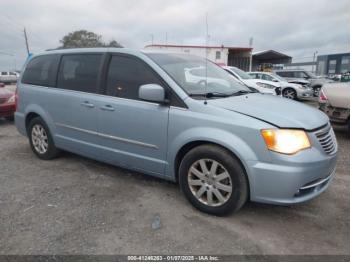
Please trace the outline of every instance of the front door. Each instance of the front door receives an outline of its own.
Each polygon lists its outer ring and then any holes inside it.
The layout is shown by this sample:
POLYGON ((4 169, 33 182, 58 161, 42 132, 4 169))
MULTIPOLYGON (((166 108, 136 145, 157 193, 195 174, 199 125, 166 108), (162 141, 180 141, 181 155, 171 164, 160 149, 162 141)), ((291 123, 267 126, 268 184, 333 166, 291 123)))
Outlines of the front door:
POLYGON ((157 174, 163 174, 165 169, 167 149, 167 134, 169 110, 169 106, 139 100, 138 95, 139 87, 144 84, 149 84, 153 83, 162 85, 158 75, 154 72, 142 61, 135 57, 127 55, 112 55, 107 72, 106 83, 105 97, 101 98, 101 105, 98 110, 98 130, 100 138, 110 161, 116 164, 135 169, 157 174))

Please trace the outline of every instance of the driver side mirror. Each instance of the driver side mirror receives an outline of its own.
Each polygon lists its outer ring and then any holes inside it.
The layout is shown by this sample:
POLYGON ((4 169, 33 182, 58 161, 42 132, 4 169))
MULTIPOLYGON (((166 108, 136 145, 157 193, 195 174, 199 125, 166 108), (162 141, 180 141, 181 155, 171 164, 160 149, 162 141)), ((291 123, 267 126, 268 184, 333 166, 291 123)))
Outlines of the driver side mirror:
POLYGON ((157 84, 144 84, 146 85, 141 85, 139 88, 139 97, 142 101, 143 100, 151 102, 163 103, 167 103, 169 102, 168 99, 165 98, 165 91, 163 87, 157 84))

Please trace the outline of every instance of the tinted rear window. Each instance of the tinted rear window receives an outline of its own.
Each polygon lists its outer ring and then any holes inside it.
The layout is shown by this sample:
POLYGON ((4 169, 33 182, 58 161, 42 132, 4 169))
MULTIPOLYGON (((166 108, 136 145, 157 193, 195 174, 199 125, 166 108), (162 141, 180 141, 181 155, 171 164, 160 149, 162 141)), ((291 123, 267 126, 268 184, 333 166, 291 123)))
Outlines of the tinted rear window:
POLYGON ((62 58, 58 74, 57 85, 58 88, 80 91, 91 93, 97 93, 97 83, 98 75, 102 59, 102 54, 76 54, 74 55, 64 55, 62 58))
POLYGON ((44 55, 37 57, 33 58, 27 65, 22 78, 22 83, 35 85, 46 86, 50 87, 55 85, 56 73, 59 60, 59 55, 44 55))

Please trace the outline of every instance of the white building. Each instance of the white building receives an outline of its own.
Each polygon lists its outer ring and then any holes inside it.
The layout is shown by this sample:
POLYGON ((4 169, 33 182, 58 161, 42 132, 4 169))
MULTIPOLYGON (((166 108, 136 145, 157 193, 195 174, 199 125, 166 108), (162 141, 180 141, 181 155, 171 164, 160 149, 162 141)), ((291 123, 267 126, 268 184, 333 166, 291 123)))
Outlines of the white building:
POLYGON ((245 71, 249 71, 250 56, 253 48, 239 47, 229 47, 221 45, 222 46, 207 46, 185 45, 168 45, 154 44, 145 46, 145 49, 152 50, 160 50, 186 53, 200 56, 205 57, 219 65, 224 65, 235 66, 245 71))

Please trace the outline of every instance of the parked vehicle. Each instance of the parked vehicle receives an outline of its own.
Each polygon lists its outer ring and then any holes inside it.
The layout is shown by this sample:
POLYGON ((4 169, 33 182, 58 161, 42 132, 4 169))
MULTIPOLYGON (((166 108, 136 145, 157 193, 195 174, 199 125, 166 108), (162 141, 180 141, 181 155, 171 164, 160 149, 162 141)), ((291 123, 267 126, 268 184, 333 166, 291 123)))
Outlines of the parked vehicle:
POLYGON ((4 117, 5 118, 9 120, 13 120, 14 116, 15 108, 15 96, 14 92, 8 90, 3 87, 5 86, 0 84, 0 118, 4 117))
POLYGON ((281 93, 281 89, 280 84, 269 81, 261 80, 257 80, 253 78, 247 73, 238 68, 230 66, 224 66, 223 68, 231 75, 239 81, 241 81, 241 82, 249 87, 259 90, 259 92, 264 93, 276 95, 280 95, 281 93))
POLYGON ((18 73, 14 72, 5 71, 1 71, 0 74, 0 82, 5 83, 16 83, 18 79, 18 73))
POLYGON ((280 76, 286 79, 288 82, 293 83, 305 85, 305 79, 309 82, 311 87, 314 91, 314 96, 317 97, 319 96, 319 92, 323 85, 323 84, 333 82, 335 82, 331 80, 323 77, 319 77, 310 72, 303 70, 293 70, 287 69, 289 70, 276 70, 275 73, 280 76))
POLYGON ((331 84, 326 84, 322 87, 321 92, 319 98, 319 108, 328 115, 331 121, 336 124, 341 125, 347 125, 350 134, 350 83, 329 83, 331 84))
POLYGON ((40 159, 48 160, 58 156, 60 150, 65 150, 108 163, 178 182, 187 199, 198 209, 211 214, 220 215, 239 210, 247 200, 276 204, 291 204, 307 201, 322 193, 329 185, 334 175, 337 155, 337 142, 327 116, 317 109, 289 100, 283 100, 278 97, 252 92, 246 87, 238 83, 220 67, 197 56, 182 54, 134 51, 126 48, 96 48, 88 49, 56 50, 33 56, 26 62, 25 69, 17 89, 17 110, 15 116, 16 126, 20 133, 28 137, 31 148, 40 159), (230 85, 215 83, 204 85, 188 81, 185 74, 189 67, 206 67, 208 76, 222 80, 230 85))
POLYGON ((279 83, 281 87, 282 91, 282 95, 283 97, 295 100, 297 99, 301 99, 313 97, 313 89, 308 85, 303 85, 292 83, 290 83, 285 79, 273 73, 263 72, 252 72, 248 74, 255 79, 261 79, 273 82, 279 83))

